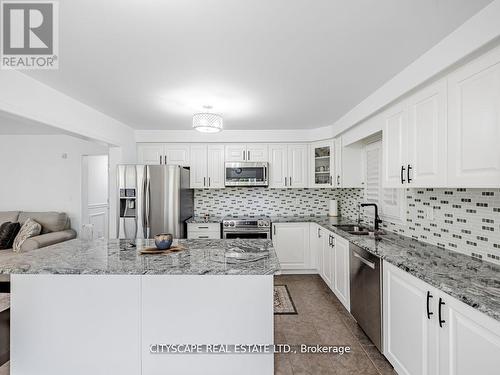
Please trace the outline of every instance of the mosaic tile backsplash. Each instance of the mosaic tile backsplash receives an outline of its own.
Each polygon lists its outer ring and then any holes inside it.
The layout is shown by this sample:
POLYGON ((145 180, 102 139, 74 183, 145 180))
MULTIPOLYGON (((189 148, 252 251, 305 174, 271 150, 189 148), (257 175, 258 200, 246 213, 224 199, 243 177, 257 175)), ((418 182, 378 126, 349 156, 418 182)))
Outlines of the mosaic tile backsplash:
MULTIPOLYGON (((387 230, 398 233, 444 248, 467 254, 480 259, 500 263, 500 189, 469 189, 415 188, 406 190, 406 216, 401 223, 385 219, 381 226, 387 230)), ((343 215, 357 221, 357 203, 363 200, 363 190, 357 189, 346 189, 345 195, 349 196, 350 202, 354 207, 343 209, 343 215)), ((372 224, 374 214, 362 216, 363 221, 372 224)))
MULTIPOLYGON (((500 189, 421 189, 406 189, 406 217, 402 223, 385 219, 381 227, 394 232, 445 248, 467 254, 480 259, 500 263, 500 189), (428 211, 432 207, 432 214, 428 211)), ((358 205, 363 199, 363 189, 278 189, 256 188, 227 188, 210 190, 195 190, 195 215, 208 213, 213 216, 242 215, 260 215, 277 216, 300 215, 326 215, 328 211, 328 200, 338 198, 340 215, 357 221, 358 213, 358 205)), ((362 218, 364 222, 370 222, 372 218, 371 212, 362 218)))
POLYGON ((278 216, 301 215, 326 215, 328 212, 329 200, 337 198, 340 191, 324 189, 279 189, 261 188, 257 187, 253 188, 243 188, 236 187, 232 188, 203 190, 195 190, 194 196, 195 202, 195 215, 200 216, 207 213, 213 216, 233 216, 256 215, 278 216))

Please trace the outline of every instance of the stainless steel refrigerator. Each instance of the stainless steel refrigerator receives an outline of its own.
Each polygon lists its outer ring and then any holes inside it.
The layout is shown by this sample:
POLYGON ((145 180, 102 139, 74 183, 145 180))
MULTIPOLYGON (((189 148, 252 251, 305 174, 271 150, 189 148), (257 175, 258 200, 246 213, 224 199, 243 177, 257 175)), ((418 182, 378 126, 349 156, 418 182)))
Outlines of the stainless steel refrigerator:
POLYGON ((118 185, 118 217, 117 234, 118 238, 134 239, 139 238, 153 238, 156 234, 165 233, 170 233, 176 238, 187 238, 187 229, 186 220, 193 216, 194 204, 193 191, 190 187, 190 177, 189 168, 173 165, 119 165, 117 173, 118 185))

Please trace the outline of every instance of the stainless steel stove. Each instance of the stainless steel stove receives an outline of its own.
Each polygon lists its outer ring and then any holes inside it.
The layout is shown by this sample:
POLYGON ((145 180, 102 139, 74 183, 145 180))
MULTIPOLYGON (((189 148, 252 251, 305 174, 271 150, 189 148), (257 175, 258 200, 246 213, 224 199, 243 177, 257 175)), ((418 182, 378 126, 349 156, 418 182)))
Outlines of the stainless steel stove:
POLYGON ((242 217, 227 217, 223 220, 222 231, 224 239, 233 239, 237 238, 244 239, 271 239, 271 221, 269 217, 263 216, 244 216, 242 217))

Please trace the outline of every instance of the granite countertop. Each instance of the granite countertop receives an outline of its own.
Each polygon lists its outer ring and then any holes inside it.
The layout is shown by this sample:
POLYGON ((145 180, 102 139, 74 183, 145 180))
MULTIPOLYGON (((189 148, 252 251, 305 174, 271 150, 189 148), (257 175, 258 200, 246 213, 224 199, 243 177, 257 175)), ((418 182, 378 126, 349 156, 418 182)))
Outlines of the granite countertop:
POLYGON ((223 218, 221 217, 193 217, 187 220, 186 219, 186 223, 191 224, 201 224, 216 223, 221 224, 223 220, 223 218))
POLYGON ((322 216, 318 217, 310 216, 293 216, 291 217, 272 217, 272 223, 289 222, 311 222, 316 223, 326 229, 338 234, 345 239, 435 287, 493 318, 500 321, 500 267, 492 263, 481 261, 464 254, 441 248, 390 232, 378 237, 379 241, 374 236, 358 235, 352 235, 337 228, 336 225, 355 224, 351 221, 341 218, 322 216))
POLYGON ((137 247, 129 247, 130 240, 98 240, 91 242, 76 239, 51 246, 23 253, 0 252, 0 274, 129 274, 133 275, 148 274, 201 275, 264 275, 276 273, 280 268, 279 262, 273 247, 271 240, 180 240, 176 241, 187 249, 176 253, 152 255, 139 255, 140 248, 154 247, 154 240, 138 240, 132 241, 137 247))

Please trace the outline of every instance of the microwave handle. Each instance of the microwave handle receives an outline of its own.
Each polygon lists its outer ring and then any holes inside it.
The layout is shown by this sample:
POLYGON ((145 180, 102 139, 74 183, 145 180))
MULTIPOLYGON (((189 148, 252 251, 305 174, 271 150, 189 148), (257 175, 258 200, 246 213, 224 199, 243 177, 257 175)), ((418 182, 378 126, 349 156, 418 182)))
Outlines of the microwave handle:
POLYGON ((267 166, 264 166, 264 182, 268 181, 267 180, 267 166))

